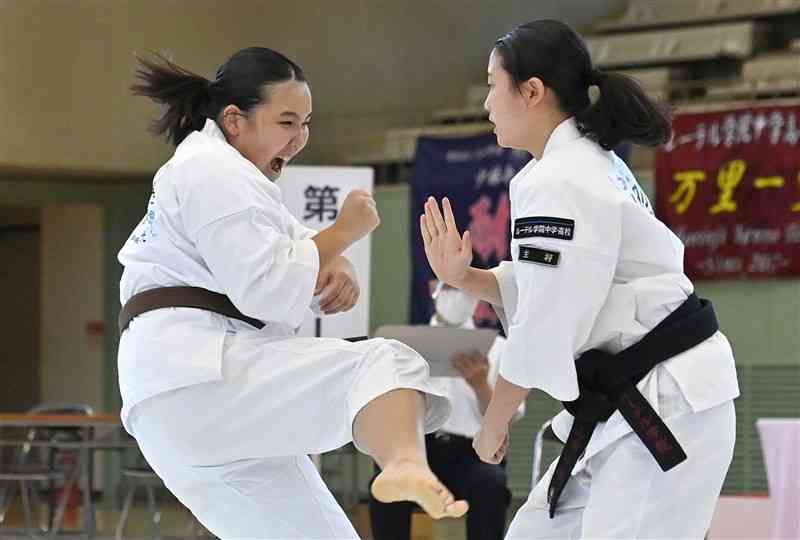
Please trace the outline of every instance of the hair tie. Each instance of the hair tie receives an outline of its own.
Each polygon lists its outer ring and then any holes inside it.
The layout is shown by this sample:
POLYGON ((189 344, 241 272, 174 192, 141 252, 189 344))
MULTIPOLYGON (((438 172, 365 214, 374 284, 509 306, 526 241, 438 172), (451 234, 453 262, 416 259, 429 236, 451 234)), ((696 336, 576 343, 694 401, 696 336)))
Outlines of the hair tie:
POLYGON ((225 64, 221 64, 223 65, 220 65, 216 72, 214 81, 210 81, 211 83, 220 81, 223 78, 225 70, 225 64))

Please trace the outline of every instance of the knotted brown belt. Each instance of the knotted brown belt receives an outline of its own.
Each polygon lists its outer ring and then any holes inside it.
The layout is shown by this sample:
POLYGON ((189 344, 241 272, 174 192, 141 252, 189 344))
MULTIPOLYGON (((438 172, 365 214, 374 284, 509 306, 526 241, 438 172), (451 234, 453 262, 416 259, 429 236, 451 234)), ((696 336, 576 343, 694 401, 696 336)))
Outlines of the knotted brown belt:
POLYGON ((245 315, 235 307, 233 303, 226 295, 198 287, 182 286, 152 288, 135 295, 129 299, 120 312, 118 322, 120 333, 124 331, 134 317, 153 310, 171 307, 195 308, 210 311, 245 322, 258 329, 264 328, 265 323, 259 320, 245 315))

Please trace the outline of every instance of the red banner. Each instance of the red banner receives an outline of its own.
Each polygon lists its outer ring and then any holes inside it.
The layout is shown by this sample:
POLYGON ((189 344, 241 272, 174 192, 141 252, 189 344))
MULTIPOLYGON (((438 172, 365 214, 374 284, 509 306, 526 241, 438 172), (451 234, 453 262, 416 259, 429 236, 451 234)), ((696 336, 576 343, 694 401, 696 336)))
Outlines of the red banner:
POLYGON ((711 279, 787 277, 800 275, 800 124, 800 106, 766 106, 709 113, 676 115, 673 121, 673 137, 669 144, 656 155, 657 214, 681 239, 685 245, 685 270, 689 277, 711 279))

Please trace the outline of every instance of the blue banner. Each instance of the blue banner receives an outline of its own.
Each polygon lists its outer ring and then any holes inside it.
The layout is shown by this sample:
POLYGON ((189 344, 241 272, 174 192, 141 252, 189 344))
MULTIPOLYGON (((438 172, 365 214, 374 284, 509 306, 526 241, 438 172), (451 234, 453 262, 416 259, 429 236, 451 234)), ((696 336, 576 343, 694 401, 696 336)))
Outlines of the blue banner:
MULTIPOLYGON (((531 159, 528 153, 498 147, 494 133, 475 136, 454 138, 419 137, 410 184, 412 279, 409 324, 427 324, 433 313, 433 303, 430 297, 429 281, 436 279, 427 261, 419 228, 419 217, 424 211, 423 204, 430 195, 439 201, 447 196, 452 203, 456 222, 461 233, 470 229, 473 247, 473 267, 492 268, 501 261, 509 259, 510 205, 507 182, 531 159)), ((493 309, 488 304, 480 302, 474 316, 477 326, 500 327, 493 309)))

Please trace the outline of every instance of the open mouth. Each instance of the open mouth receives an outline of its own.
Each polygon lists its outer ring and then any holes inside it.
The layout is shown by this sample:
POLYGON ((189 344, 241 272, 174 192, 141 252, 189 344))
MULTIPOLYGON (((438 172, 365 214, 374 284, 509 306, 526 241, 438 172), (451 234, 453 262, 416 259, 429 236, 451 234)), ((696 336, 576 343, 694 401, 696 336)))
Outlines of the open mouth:
POLYGON ((270 161, 269 168, 271 173, 276 177, 281 174, 282 170, 286 163, 286 159, 279 157, 275 157, 270 161))

